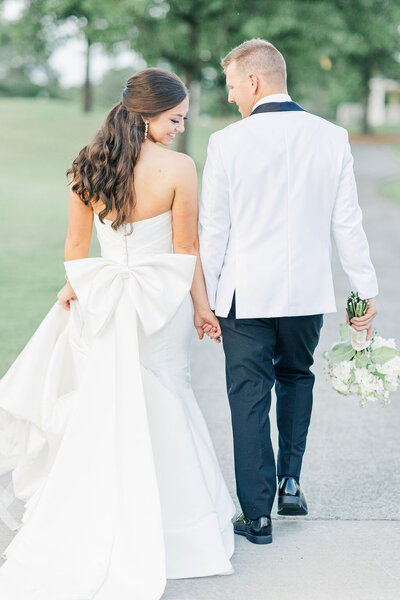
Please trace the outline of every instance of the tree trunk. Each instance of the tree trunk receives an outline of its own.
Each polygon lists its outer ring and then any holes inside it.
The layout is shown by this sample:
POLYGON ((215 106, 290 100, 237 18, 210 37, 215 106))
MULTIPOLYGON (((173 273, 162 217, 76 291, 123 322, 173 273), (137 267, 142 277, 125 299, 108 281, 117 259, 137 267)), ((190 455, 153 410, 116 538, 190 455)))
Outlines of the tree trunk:
MULTIPOLYGON (((190 126, 191 108, 189 108, 188 118, 185 122, 185 132, 179 136, 178 140, 177 151, 187 154, 189 150, 189 136, 190 126)), ((186 70, 184 78, 186 87, 189 91, 189 97, 193 80, 192 72, 190 70, 186 70)))
POLYGON ((368 113, 369 101, 370 90, 369 83, 371 76, 369 69, 366 69, 363 74, 363 93, 362 104, 363 108, 362 123, 362 133, 365 135, 370 135, 371 131, 369 123, 369 117, 368 113))
POLYGON ((86 65, 85 80, 83 88, 83 110, 85 113, 92 111, 92 86, 90 78, 90 64, 91 44, 88 38, 87 40, 86 61, 86 65))

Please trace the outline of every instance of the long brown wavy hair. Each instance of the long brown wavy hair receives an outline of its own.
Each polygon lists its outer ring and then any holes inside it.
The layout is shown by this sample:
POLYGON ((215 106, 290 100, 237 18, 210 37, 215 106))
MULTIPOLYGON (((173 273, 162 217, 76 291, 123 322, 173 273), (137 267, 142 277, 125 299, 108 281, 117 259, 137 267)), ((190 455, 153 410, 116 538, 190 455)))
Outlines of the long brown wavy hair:
POLYGON ((144 119, 155 117, 165 111, 172 109, 183 101, 188 94, 186 87, 178 76, 162 69, 148 68, 137 73, 128 79, 127 84, 122 94, 122 100, 109 111, 101 128, 90 143, 79 152, 67 174, 72 176, 72 189, 86 205, 100 201, 106 206, 99 214, 101 222, 111 210, 115 210, 117 215, 111 226, 115 230, 130 220, 135 206, 134 181, 133 174, 144 139, 145 126, 144 119))

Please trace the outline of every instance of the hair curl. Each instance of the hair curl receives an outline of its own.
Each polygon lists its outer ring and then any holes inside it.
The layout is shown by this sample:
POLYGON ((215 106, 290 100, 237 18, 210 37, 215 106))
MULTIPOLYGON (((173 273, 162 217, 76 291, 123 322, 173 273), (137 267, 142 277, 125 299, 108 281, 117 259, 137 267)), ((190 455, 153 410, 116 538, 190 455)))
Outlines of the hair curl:
POLYGON ((111 227, 116 230, 122 225, 130 221, 135 207, 134 178, 134 169, 139 157, 145 129, 144 119, 156 117, 163 112, 172 109, 183 101, 188 93, 184 84, 176 75, 161 69, 150 68, 138 72, 129 79, 122 95, 123 99, 110 110, 101 128, 90 143, 79 152, 67 174, 72 176, 72 189, 86 205, 100 201, 106 206, 98 215, 102 223, 107 214, 113 210, 117 213, 111 227))

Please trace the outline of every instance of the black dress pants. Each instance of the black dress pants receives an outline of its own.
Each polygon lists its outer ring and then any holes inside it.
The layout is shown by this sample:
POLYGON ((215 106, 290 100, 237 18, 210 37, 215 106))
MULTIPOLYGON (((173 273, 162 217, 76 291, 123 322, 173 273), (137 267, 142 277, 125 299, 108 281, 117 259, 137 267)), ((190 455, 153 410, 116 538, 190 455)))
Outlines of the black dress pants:
POLYGON ((313 399, 312 392, 315 378, 309 369, 313 363, 313 354, 318 343, 323 320, 322 314, 308 316, 246 319, 235 319, 235 296, 227 318, 219 317, 222 331, 226 365, 227 389, 231 411, 234 443, 235 472, 238 498, 245 516, 253 520, 263 515, 270 515, 276 491, 276 477, 292 476, 299 482, 302 462, 311 415, 313 399), (277 422, 279 433, 279 452, 276 466, 271 442, 269 413, 271 402, 271 390, 274 384, 277 398, 277 422))

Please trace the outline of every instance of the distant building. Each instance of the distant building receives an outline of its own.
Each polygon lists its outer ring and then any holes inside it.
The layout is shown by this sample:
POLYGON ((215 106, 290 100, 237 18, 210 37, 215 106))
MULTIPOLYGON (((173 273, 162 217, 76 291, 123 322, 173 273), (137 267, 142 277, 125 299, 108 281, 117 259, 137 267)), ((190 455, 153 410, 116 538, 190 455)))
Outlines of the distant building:
MULTIPOLYGON (((400 124, 400 82, 395 80, 380 78, 372 78, 370 81, 370 93, 368 103, 368 121, 371 126, 391 125, 400 124)), ((350 103, 344 102, 339 105, 337 109, 337 122, 344 126, 349 126, 361 121, 363 112, 363 108, 361 103, 350 103)))

